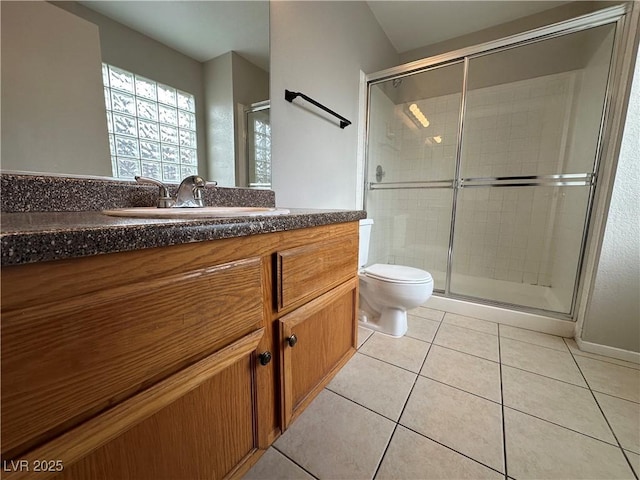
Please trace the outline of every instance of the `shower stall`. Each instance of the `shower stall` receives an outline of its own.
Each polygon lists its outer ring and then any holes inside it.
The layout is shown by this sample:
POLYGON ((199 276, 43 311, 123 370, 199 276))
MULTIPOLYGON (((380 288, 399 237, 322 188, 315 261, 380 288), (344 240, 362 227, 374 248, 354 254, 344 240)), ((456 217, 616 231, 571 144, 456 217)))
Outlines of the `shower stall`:
POLYGON ((364 205, 374 222, 370 257, 374 262, 402 264, 428 270, 433 276, 437 294, 563 318, 573 317, 599 167, 603 127, 608 105, 610 74, 625 8, 615 7, 583 17, 512 37, 397 67, 368 77, 367 153, 364 205))

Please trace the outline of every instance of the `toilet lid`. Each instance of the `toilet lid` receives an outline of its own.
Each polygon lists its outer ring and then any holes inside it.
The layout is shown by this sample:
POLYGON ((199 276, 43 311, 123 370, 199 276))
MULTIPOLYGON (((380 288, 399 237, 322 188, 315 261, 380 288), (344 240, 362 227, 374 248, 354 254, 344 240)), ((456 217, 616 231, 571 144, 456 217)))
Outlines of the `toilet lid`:
POLYGON ((411 267, 399 265, 379 264, 374 264, 364 269, 364 273, 370 277, 386 281, 398 283, 429 283, 433 281, 431 275, 427 272, 423 270, 411 267))

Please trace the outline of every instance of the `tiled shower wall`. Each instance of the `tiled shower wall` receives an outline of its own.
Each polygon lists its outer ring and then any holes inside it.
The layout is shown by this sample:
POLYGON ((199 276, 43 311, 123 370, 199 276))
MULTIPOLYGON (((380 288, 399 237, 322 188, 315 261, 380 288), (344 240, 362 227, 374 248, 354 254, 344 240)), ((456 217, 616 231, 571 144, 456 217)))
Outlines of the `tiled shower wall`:
MULTIPOLYGON (((463 188, 459 197, 454 247, 454 272, 472 276, 545 286, 553 285, 552 271, 564 257, 549 246, 565 237, 573 239, 577 228, 581 236, 585 202, 566 202, 562 190, 552 187, 483 188, 463 188), (569 225, 562 222, 568 217, 574 219, 569 225)), ((574 102, 580 72, 567 72, 469 91, 463 143, 462 177, 484 177, 551 174, 562 172, 564 159, 569 153, 567 120, 574 102)), ((375 167, 380 164, 385 172, 383 182, 452 179, 455 173, 456 138, 460 101, 460 94, 415 101, 431 123, 427 128, 419 127, 411 120, 407 104, 396 105, 377 87, 372 88, 372 112, 369 142, 369 181, 375 182, 375 167)), ((410 265, 436 273, 436 287, 440 289, 437 272, 445 272, 453 192, 449 189, 394 189, 367 191, 367 211, 375 221, 370 261, 410 265)), ((572 257, 565 268, 575 275, 575 263, 572 257)), ((578 242, 565 256, 573 257, 578 242)))

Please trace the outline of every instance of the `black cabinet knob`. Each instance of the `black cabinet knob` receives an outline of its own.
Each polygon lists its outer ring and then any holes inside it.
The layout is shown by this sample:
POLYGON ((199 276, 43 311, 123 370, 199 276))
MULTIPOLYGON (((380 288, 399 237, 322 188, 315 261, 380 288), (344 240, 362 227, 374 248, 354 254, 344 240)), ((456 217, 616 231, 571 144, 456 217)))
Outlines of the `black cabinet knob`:
POLYGON ((292 334, 291 336, 287 338, 287 341, 290 347, 294 347, 298 341, 298 340, 295 334, 292 334))
POLYGON ((259 355, 260 363, 263 366, 269 364, 272 359, 272 354, 268 351, 264 352, 259 355))

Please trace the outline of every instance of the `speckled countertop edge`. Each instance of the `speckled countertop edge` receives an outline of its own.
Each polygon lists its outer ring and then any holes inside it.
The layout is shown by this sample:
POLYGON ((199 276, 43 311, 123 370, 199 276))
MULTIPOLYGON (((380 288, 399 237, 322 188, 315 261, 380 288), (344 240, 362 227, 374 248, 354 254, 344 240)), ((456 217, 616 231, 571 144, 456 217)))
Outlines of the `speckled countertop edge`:
POLYGON ((49 261, 205 241, 298 229, 354 221, 366 217, 366 212, 359 210, 326 210, 290 209, 290 214, 286 215, 198 220, 157 220, 109 217, 99 212, 52 212, 30 213, 3 213, 0 219, 2 228, 0 236, 1 246, 1 265, 6 266, 49 261))

